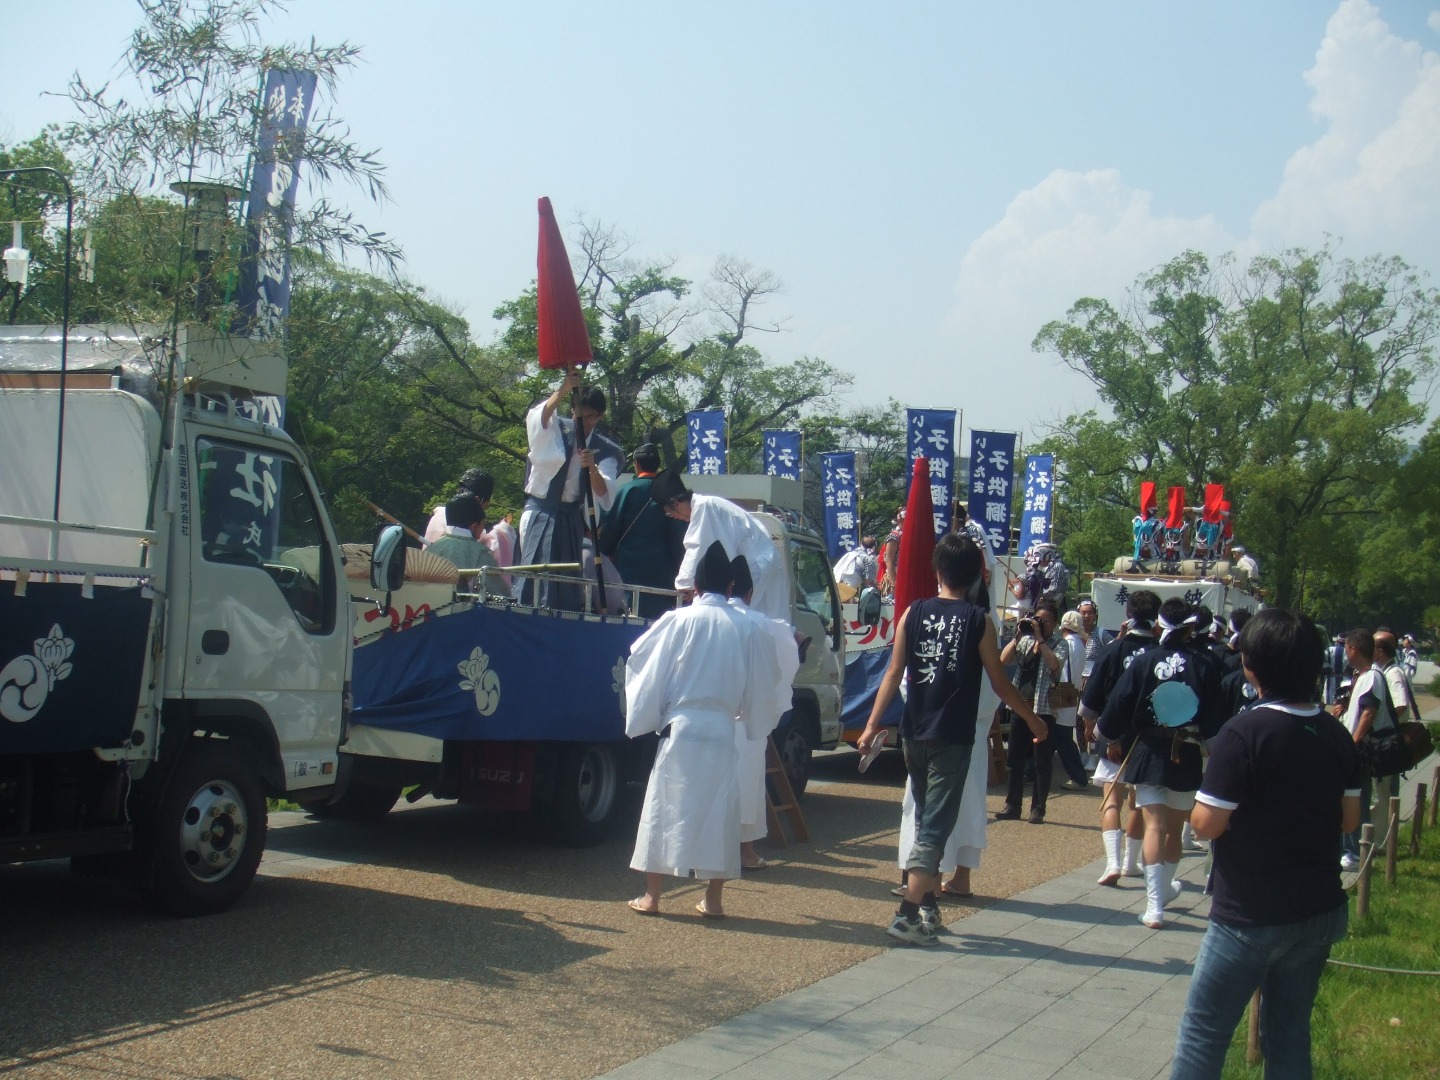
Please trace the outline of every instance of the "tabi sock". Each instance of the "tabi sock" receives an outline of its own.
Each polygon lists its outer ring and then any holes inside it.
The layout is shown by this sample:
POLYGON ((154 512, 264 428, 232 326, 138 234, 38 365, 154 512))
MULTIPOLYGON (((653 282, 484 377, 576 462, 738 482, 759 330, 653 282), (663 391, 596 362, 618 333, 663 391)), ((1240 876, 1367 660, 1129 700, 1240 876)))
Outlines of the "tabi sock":
POLYGON ((1163 919, 1166 896, 1169 890, 1166 886, 1164 863, 1144 865, 1144 875, 1146 887, 1146 909, 1139 919, 1145 923, 1162 923, 1163 919))
POLYGON ((1165 897, 1167 902, 1178 898, 1183 890, 1182 884, 1176 880, 1179 863, 1162 863, 1164 870, 1164 879, 1166 887, 1165 897))
POLYGON ((1124 869, 1127 874, 1133 875, 1140 872, 1140 859, 1142 851, 1143 840, 1126 836, 1125 840, 1124 869))

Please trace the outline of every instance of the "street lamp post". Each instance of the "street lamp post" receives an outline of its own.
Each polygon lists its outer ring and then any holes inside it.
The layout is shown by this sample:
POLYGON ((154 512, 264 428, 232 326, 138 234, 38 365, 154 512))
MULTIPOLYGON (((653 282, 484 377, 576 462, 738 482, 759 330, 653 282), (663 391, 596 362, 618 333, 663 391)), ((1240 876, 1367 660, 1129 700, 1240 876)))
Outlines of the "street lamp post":
MULTIPOLYGON (((60 509, 65 411, 65 393, 68 368, 68 335, 70 319, 73 209, 74 203, 73 189, 67 177, 57 169, 45 165, 0 170, 0 177, 8 176, 12 177, 42 173, 53 175, 64 187, 66 199, 66 215, 64 249, 64 275, 63 279, 59 393, 56 469, 53 511, 54 521, 60 522, 60 509)), ((58 544, 58 530, 52 540, 52 547, 58 544)), ((58 557, 58 552, 52 551, 52 557, 58 557)))
POLYGON ((229 223, 229 204, 246 195, 245 189, 213 181, 177 181, 169 185, 170 189, 186 199, 188 207, 193 207, 193 222, 191 226, 191 243, 198 270, 195 300, 195 316, 203 321, 211 299, 211 274, 215 253, 224 245, 226 229, 229 223))

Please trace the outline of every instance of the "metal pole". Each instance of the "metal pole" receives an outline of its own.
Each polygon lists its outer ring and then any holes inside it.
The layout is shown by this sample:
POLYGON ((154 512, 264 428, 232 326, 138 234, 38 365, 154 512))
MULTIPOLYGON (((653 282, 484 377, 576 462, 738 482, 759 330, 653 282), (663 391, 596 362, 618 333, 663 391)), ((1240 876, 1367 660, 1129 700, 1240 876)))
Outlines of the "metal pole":
MULTIPOLYGON (((1417 784, 1416 806, 1412 821, 1412 833, 1410 841, 1409 854, 1413 857, 1417 857, 1420 853, 1420 847, 1427 796, 1427 786, 1424 782, 1417 784)), ((1440 797, 1439 792, 1436 797, 1440 797)))
POLYGON ((1360 870, 1356 886, 1356 918, 1366 918, 1368 914, 1374 846, 1374 825, 1367 823, 1362 826, 1359 848, 1360 870))
MULTIPOLYGON (((62 304, 60 391, 58 419, 56 469, 53 514, 55 522, 60 522, 61 478, 62 474, 65 409, 65 394, 68 370, 68 333, 70 318, 73 213, 74 195, 67 176, 49 165, 0 170, 0 176, 15 176, 38 173, 48 173, 59 179, 65 190, 66 210, 62 304)), ((58 529, 52 536, 51 558, 58 558, 58 529)))
POLYGON ((1397 839, 1400 817, 1400 798, 1392 796, 1389 800, 1388 807, 1388 826, 1385 845, 1386 855, 1386 878, 1387 884, 1394 885, 1396 881, 1397 857, 1397 839))

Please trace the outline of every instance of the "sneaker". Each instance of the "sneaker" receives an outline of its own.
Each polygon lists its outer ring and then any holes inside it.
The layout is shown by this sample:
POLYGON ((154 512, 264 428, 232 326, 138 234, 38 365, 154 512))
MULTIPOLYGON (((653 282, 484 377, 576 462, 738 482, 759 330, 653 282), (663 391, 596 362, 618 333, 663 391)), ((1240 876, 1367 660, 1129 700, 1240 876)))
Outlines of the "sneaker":
POLYGON ((1358 871, 1360 866, 1358 858, 1354 854, 1346 853, 1341 856, 1340 861, 1340 867, 1342 871, 1350 872, 1354 872, 1358 871))
POLYGON ((927 932, 933 936, 939 933, 943 925, 940 912, 937 906, 929 906, 921 905, 920 910, 920 920, 927 932))
POLYGON ((1089 781, 1082 783, 1067 779, 1060 785, 1064 790, 1077 791, 1087 790, 1092 785, 1089 781))
POLYGON ((897 913, 886 931, 888 935, 901 941, 920 946, 933 946, 938 944, 938 939, 935 933, 927 929, 922 920, 917 917, 910 917, 897 913))

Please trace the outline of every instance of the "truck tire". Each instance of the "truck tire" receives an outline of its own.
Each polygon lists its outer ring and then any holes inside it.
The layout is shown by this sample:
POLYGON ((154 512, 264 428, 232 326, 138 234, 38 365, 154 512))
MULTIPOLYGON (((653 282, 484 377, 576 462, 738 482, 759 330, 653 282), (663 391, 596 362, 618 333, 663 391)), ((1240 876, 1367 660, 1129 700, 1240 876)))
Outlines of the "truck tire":
POLYGON ((818 732, 808 712, 797 711, 791 722, 775 734, 777 753, 797 799, 804 794, 811 771, 814 744, 818 739, 818 732))
POLYGON ((621 762, 614 746, 604 743, 568 745, 560 748, 554 759, 554 783, 546 788, 549 797, 537 808, 544 833, 552 842, 571 847, 588 847, 599 843, 607 837, 618 816, 623 778, 621 762))
POLYGON ((305 808, 314 817, 357 822, 373 822, 381 819, 389 813, 402 794, 402 785, 351 781, 339 796, 329 802, 316 804, 305 808))
POLYGON ((252 881, 263 853, 267 830, 266 803, 255 763, 232 739, 223 742, 204 740, 188 746, 158 801, 141 842, 145 857, 142 884, 152 904, 168 914, 186 917, 218 913, 232 906, 252 881))

